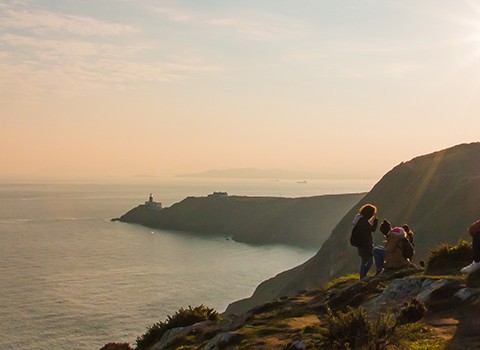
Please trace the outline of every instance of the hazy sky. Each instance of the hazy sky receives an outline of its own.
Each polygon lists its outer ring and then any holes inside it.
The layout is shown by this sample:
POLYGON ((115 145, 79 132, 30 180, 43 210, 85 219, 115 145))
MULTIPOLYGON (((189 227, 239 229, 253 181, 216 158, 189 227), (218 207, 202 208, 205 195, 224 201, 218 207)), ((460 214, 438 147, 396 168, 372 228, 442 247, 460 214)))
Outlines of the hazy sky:
POLYGON ((460 143, 479 140, 480 125, 480 1, 411 0, 330 0, 214 0, 167 1, 131 0, 88 0, 36 1, 0 1, 0 178, 43 177, 89 177, 174 174, 212 169, 244 167, 293 169, 353 177, 378 177, 401 161, 460 143))

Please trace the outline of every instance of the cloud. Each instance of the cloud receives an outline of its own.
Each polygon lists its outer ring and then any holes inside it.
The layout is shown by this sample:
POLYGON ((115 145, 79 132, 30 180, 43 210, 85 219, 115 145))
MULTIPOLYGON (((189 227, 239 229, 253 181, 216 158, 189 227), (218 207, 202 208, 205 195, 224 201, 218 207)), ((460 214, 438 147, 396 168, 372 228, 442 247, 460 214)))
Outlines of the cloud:
POLYGON ((219 66, 204 63, 201 58, 191 59, 192 54, 184 55, 168 51, 157 42, 149 39, 140 28, 129 24, 122 24, 96 18, 36 9, 33 2, 25 0, 0 2, 0 71, 2 75, 0 82, 0 99, 40 97, 49 94, 73 95, 103 90, 122 90, 137 89, 152 83, 162 83, 188 78, 194 75, 222 71, 219 66))
POLYGON ((170 20, 176 22, 184 22, 197 21, 198 17, 192 14, 182 11, 171 8, 161 7, 153 7, 152 9, 157 13, 163 15, 169 19, 170 20))
POLYGON ((0 57, 3 57, 0 69, 2 76, 0 83, 0 97, 24 97, 33 95, 54 94, 70 95, 101 90, 117 90, 121 91, 138 88, 145 84, 167 82, 180 79, 184 79, 194 75, 221 71, 221 67, 205 64, 199 59, 192 60, 188 55, 182 59, 178 57, 148 62, 141 60, 143 54, 154 48, 142 44, 126 45, 117 45, 110 43, 70 40, 42 39, 10 34, 0 35, 0 57))
POLYGON ((129 25, 108 22, 89 17, 56 13, 48 11, 32 11, 7 7, 0 8, 0 14, 2 18, 0 22, 0 28, 4 30, 20 29, 29 30, 36 34, 57 33, 67 33, 85 36, 115 36, 139 32, 139 29, 129 25))
POLYGON ((220 15, 209 13, 196 13, 170 7, 162 7, 159 6, 150 8, 156 13, 171 21, 175 22, 200 26, 206 26, 214 29, 221 28, 251 39, 284 39, 288 37, 304 34, 305 23, 287 16, 267 14, 258 12, 239 12, 234 15, 220 15))

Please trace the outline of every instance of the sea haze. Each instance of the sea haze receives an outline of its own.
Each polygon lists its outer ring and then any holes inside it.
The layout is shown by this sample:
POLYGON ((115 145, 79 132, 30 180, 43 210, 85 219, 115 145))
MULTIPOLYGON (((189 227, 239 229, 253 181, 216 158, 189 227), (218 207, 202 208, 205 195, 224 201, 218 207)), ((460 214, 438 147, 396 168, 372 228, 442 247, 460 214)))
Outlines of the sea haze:
POLYGON ((264 246, 258 247, 237 243, 225 238, 202 238, 188 234, 149 229, 141 226, 108 221, 137 205, 153 192, 158 200, 170 205, 188 195, 205 195, 214 190, 228 191, 236 195, 305 196, 337 192, 361 192, 369 190, 374 181, 319 181, 302 185, 293 181, 284 183, 270 183, 262 181, 222 182, 181 180, 183 181, 160 181, 154 184, 118 185, 72 184, 0 184, 0 348, 5 349, 96 349, 111 341, 133 342, 148 326, 164 318, 179 308, 202 303, 222 311, 232 301, 249 296, 260 282, 311 257, 319 247, 311 251, 281 246, 264 246))

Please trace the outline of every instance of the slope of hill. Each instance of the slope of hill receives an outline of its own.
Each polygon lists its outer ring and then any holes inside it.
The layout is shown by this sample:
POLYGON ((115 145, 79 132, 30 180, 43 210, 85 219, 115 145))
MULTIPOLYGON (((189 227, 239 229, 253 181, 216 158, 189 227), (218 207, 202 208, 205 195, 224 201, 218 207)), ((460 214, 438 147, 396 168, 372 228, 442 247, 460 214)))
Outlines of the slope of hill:
MULTIPOLYGON (((478 349, 480 345, 478 334, 480 303, 479 272, 466 277, 457 275, 432 275, 414 268, 408 268, 391 274, 387 273, 361 282, 354 275, 346 276, 333 280, 320 289, 299 292, 295 296, 282 298, 256 307, 237 315, 218 315, 204 306, 180 310, 155 327, 149 327, 144 335, 137 337, 136 350, 204 349, 208 350, 223 349, 262 349, 295 350, 318 349, 427 349, 431 350, 452 349, 478 349)), ((134 350, 128 343, 109 343, 100 350, 134 350)))
POLYGON ((257 244, 285 244, 308 248, 319 247, 329 235, 337 222, 362 198, 365 194, 345 194, 341 195, 330 195, 300 198, 248 197, 233 196, 223 197, 188 197, 182 201, 160 211, 149 209, 146 205, 141 205, 131 210, 119 219, 124 222, 137 223, 154 228, 169 229, 207 235, 218 235, 232 237, 235 241, 257 244))
MULTIPOLYGON (((282 296, 294 294, 300 290, 317 288, 333 277, 356 271, 359 261, 356 250, 349 243, 352 219, 362 204, 371 203, 378 206, 380 219, 386 218, 396 226, 407 222, 416 233, 416 261, 426 257, 430 249, 440 243, 455 243, 460 238, 468 239, 467 228, 469 224, 480 216, 480 143, 472 143, 459 145, 448 149, 415 158, 394 168, 383 177, 366 196, 343 217, 315 256, 303 264, 280 274, 260 284, 251 297, 231 304, 227 309, 226 313, 234 313, 246 311, 252 307, 282 296)), ((377 242, 382 241, 381 233, 374 233, 377 242)))

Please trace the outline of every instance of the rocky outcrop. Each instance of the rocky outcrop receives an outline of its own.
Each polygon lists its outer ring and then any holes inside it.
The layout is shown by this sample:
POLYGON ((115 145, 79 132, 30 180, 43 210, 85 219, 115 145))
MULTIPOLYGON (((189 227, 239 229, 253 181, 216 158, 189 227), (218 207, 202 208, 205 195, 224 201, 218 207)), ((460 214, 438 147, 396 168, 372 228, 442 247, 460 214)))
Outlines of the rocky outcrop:
POLYGON ((204 350, 219 350, 224 349, 230 344, 231 344, 240 338, 238 334, 229 332, 222 332, 224 333, 220 333, 215 336, 205 345, 204 350))
POLYGON ((119 218, 112 219, 125 222, 142 224, 149 227, 182 231, 204 235, 217 235, 231 237, 236 241, 254 244, 285 244, 307 248, 320 247, 340 219, 362 198, 365 194, 344 194, 297 198, 251 197, 229 196, 191 197, 162 210, 155 210, 146 205, 141 205, 131 210, 119 218))
MULTIPOLYGON (((478 219, 480 210, 480 143, 464 144, 413 159, 397 166, 385 175, 364 198, 341 219, 316 255, 306 262, 290 270, 283 272, 259 285, 251 297, 231 304, 227 309, 226 313, 236 313, 244 311, 254 306, 285 295, 294 295, 298 290, 318 288, 333 277, 356 271, 359 261, 356 250, 349 243, 352 219, 364 203, 372 203, 378 206, 380 219, 386 218, 396 226, 407 222, 416 234, 415 239, 416 261, 426 258, 431 248, 441 243, 456 243, 460 238, 470 239, 466 231, 470 223, 478 219)), ((375 236, 378 244, 382 240, 381 233, 375 236)))
MULTIPOLYGON (((480 288, 468 288, 464 276, 434 276, 424 275, 423 271, 415 268, 410 268, 369 278, 361 282, 352 276, 331 284, 324 289, 305 291, 293 297, 280 299, 256 307, 243 314, 235 315, 224 315, 224 319, 219 322, 205 321, 186 327, 173 328, 164 333, 161 339, 150 350, 191 349, 218 350, 223 349, 306 349, 329 348, 322 345, 322 336, 327 319, 331 317, 330 312, 338 313, 352 308, 365 310, 368 317, 374 323, 383 315, 390 315, 393 320, 399 320, 398 327, 405 323, 422 322, 422 332, 419 336, 423 338, 429 327, 438 327, 444 324, 444 319, 449 320, 448 328, 438 331, 442 334, 435 342, 445 345, 449 342, 462 342, 462 338, 457 331, 468 312, 472 311, 475 319, 480 305, 480 288), (401 316, 408 304, 414 302, 421 307, 416 309, 413 319, 410 311, 410 319, 401 316)), ((397 335, 389 342, 402 342, 397 335)), ((402 348, 410 348, 403 343, 402 348)), ((425 340, 426 346, 429 340, 425 340)))

